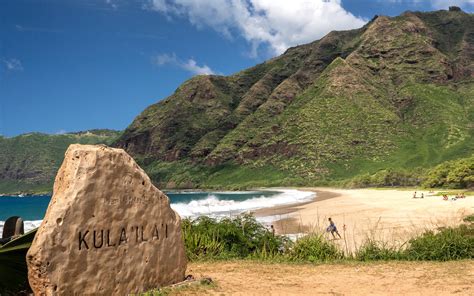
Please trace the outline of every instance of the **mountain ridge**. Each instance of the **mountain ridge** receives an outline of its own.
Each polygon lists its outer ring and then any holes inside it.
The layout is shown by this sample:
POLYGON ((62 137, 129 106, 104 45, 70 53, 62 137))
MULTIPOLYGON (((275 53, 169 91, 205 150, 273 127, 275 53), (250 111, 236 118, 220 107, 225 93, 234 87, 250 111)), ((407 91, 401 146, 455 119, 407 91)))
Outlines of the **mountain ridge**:
POLYGON ((114 145, 123 148, 139 160, 155 181, 163 185, 204 186, 223 185, 212 181, 234 172, 258 169, 279 171, 276 185, 313 184, 352 177, 363 171, 364 164, 373 172, 383 168, 408 169, 416 167, 430 167, 453 158, 471 156, 473 149, 472 118, 473 88, 474 16, 461 11, 436 11, 432 12, 408 12, 396 17, 377 16, 360 29, 331 32, 319 40, 288 49, 283 55, 229 76, 197 76, 183 83, 171 96, 149 107, 136 118, 114 145), (403 157, 410 156, 410 147, 415 149, 413 155, 404 161, 403 157), (400 153, 399 159, 390 160, 400 153))
POLYGON ((319 40, 287 49, 282 55, 228 76, 214 75, 200 75, 187 80, 168 97, 148 107, 122 132, 101 130, 60 135, 48 135, 36 133, 10 138, 0 136, 0 192, 51 192, 53 179, 67 146, 72 143, 105 144, 124 149, 133 156, 160 188, 220 188, 235 189, 264 186, 311 186, 315 185, 386 186, 426 185, 472 187, 474 144, 474 15, 457 10, 426 12, 406 12, 397 17, 376 16, 360 29, 331 32, 319 40), (457 165, 456 173, 449 173, 457 165))
POLYGON ((59 134, 48 134, 36 132, 23 134, 13 137, 4 137, 0 136, 0 193, 43 192, 51 192, 55 175, 61 164, 64 157, 64 153, 69 145, 74 143, 87 144, 110 144, 119 136, 120 132, 106 129, 96 129, 84 131, 59 134))

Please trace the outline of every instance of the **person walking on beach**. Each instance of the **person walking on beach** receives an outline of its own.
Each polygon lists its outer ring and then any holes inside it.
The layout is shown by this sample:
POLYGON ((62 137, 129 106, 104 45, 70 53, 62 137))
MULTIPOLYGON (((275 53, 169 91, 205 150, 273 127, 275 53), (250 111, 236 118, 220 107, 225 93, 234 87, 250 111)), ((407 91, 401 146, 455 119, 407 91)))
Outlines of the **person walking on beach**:
POLYGON ((331 218, 328 218, 328 220, 330 224, 327 229, 327 232, 330 232, 335 240, 336 238, 334 234, 335 233, 340 237, 338 238, 342 238, 338 231, 336 226, 334 222, 333 222, 331 218))

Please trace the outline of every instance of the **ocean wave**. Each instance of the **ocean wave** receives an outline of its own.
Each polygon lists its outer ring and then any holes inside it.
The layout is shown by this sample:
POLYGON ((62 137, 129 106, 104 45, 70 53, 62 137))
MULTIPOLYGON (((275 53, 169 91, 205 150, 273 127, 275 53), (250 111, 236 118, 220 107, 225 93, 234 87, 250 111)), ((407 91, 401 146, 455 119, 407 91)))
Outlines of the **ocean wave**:
POLYGON ((278 190, 278 194, 266 197, 262 195, 263 196, 256 197, 241 201, 229 200, 219 200, 215 195, 211 194, 206 199, 200 200, 195 200, 185 203, 172 203, 171 206, 180 216, 193 218, 201 215, 214 216, 225 216, 242 213, 243 212, 257 209, 304 202, 312 200, 316 193, 296 190, 278 190))

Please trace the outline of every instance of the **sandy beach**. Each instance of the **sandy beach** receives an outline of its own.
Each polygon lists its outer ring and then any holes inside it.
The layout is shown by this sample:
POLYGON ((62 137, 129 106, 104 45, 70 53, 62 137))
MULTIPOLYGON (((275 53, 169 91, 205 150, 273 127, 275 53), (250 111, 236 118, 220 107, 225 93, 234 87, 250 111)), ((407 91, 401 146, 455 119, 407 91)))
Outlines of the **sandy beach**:
POLYGON ((258 216, 275 216, 281 218, 274 223, 277 233, 286 234, 317 232, 324 232, 328 224, 327 220, 330 216, 336 224, 343 239, 337 240, 347 251, 353 251, 368 238, 374 239, 396 245, 401 245, 412 237, 430 229, 459 225, 464 217, 474 213, 474 196, 468 196, 463 199, 452 200, 446 201, 440 196, 436 196, 437 192, 417 191, 417 197, 423 193, 424 198, 413 198, 414 191, 391 189, 346 189, 324 188, 300 188, 300 190, 309 190, 317 193, 315 200, 304 204, 284 206, 260 210, 254 213, 258 216))

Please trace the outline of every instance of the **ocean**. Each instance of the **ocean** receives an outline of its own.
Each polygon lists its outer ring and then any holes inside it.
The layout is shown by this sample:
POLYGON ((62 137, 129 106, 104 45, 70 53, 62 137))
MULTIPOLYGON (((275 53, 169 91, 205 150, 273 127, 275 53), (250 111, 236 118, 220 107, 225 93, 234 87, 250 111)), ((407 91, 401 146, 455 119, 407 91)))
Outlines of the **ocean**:
MULTIPOLYGON (((230 191, 208 192, 198 192, 178 191, 165 192, 171 200, 171 207, 183 217, 194 218, 203 215, 214 217, 218 217, 234 215, 248 211, 288 204, 300 203, 309 201, 315 197, 315 193, 296 190, 265 190, 261 191, 230 191)), ((39 226, 44 216, 50 200, 52 196, 46 195, 38 195, 34 196, 0 196, 0 237, 2 234, 4 221, 11 216, 21 216, 25 222, 25 231, 28 231, 39 226)), ((270 222, 274 217, 259 217, 260 222, 270 222)))

